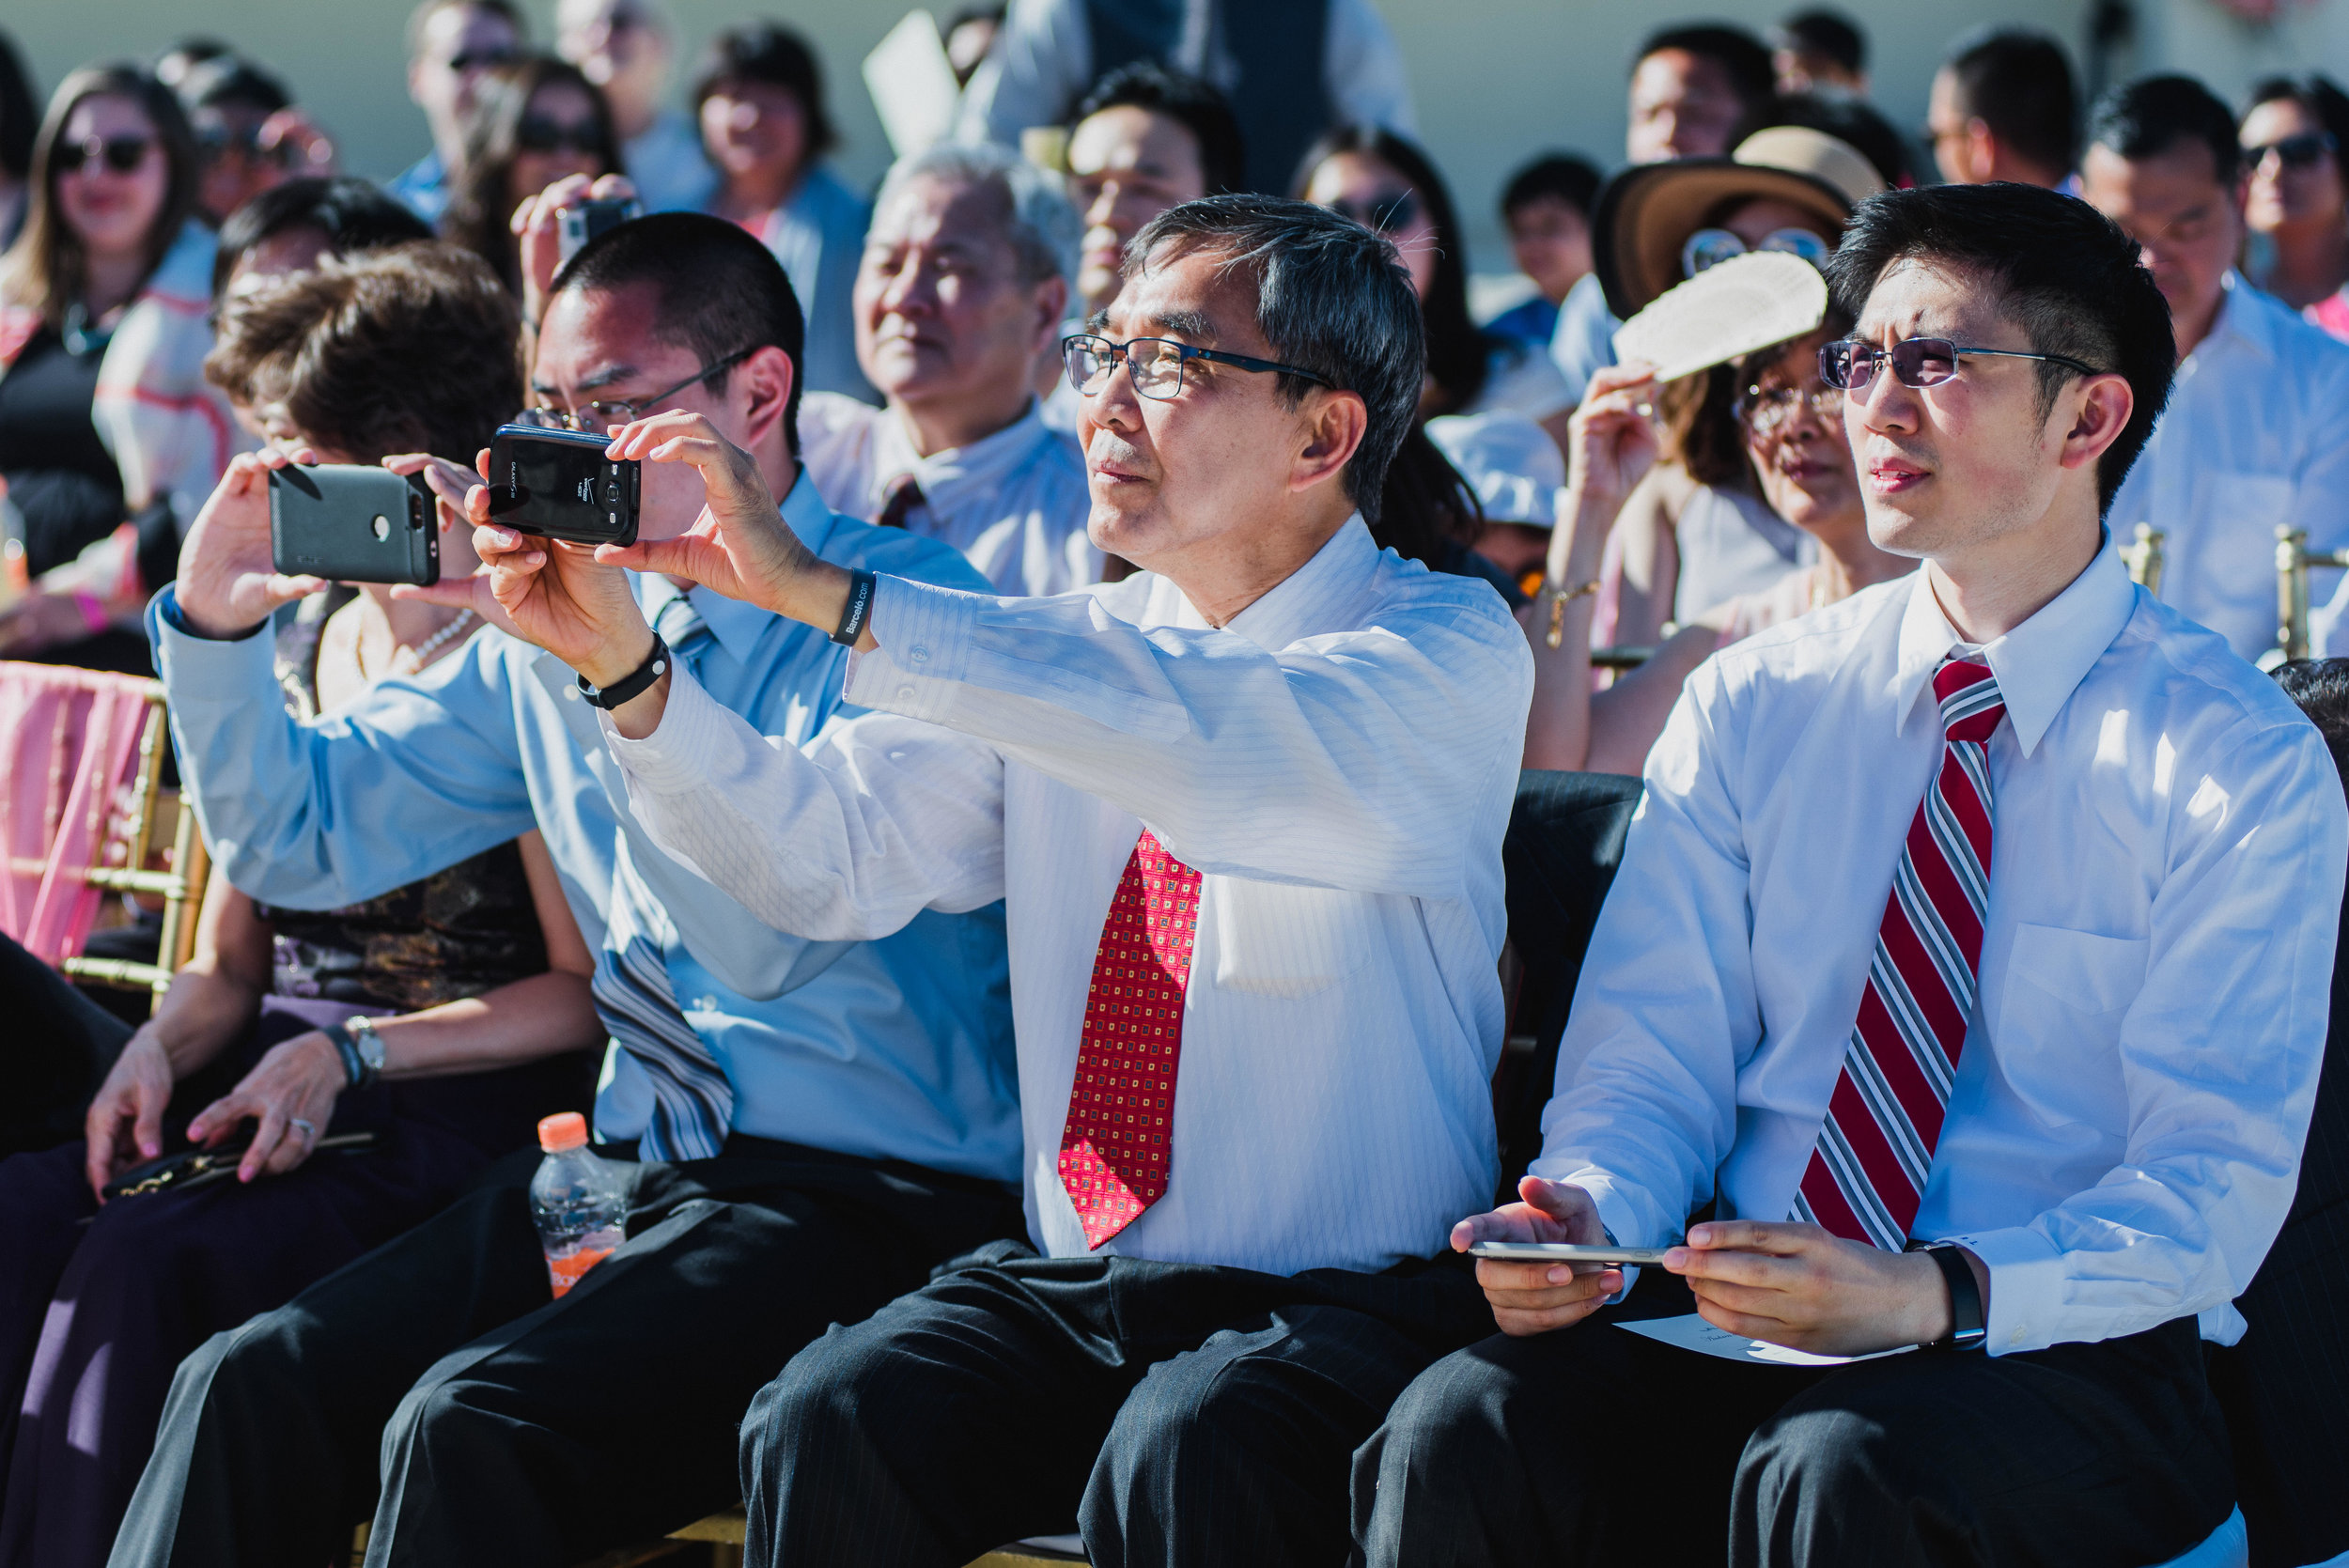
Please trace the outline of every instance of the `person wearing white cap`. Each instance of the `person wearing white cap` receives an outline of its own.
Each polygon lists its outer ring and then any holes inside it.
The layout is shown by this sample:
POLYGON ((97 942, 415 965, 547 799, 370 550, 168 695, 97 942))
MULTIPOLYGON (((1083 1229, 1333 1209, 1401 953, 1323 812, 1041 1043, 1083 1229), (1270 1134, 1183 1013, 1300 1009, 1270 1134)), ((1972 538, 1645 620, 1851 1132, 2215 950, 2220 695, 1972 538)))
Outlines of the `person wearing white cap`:
POLYGON ((1443 416, 1426 421, 1425 433, 1464 479, 1483 512, 1483 525, 1474 543, 1474 550, 1517 582, 1541 575, 1566 481, 1564 455, 1543 427, 1520 414, 1494 411, 1476 414, 1443 416))

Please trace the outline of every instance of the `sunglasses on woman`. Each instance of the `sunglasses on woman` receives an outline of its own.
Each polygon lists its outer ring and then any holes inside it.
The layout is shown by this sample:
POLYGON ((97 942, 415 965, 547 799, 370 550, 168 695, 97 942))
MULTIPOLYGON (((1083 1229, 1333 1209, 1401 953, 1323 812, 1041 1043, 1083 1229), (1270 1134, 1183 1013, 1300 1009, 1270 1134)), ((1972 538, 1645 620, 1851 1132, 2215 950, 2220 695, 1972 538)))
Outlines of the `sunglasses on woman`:
POLYGON ((1738 234, 1725 228, 1709 227, 1697 230, 1684 244, 1681 256, 1684 278, 1691 278, 1719 264, 1752 251, 1793 255, 1821 269, 1833 250, 1830 242, 1811 229, 1791 226, 1771 231, 1750 248, 1738 234))
POLYGON ((568 124, 539 116, 530 116, 521 119, 517 127, 515 143, 520 150, 543 154, 568 150, 599 157, 603 152, 603 143, 593 123, 568 124))
POLYGON ((140 166, 154 140, 150 137, 131 135, 100 138, 95 135, 75 143, 60 142, 53 152, 54 164, 59 174, 75 175, 93 160, 101 159, 108 169, 118 174, 130 174, 140 166))
POLYGON ((2310 132, 2288 136, 2267 144, 2243 146, 2242 152, 2247 164, 2255 168, 2263 163, 2269 152, 2275 153, 2283 168, 2290 170, 2304 170, 2312 167, 2325 156, 2335 149, 2335 140, 2328 132, 2310 132))
POLYGON ((2103 374, 2090 365, 2066 356, 1962 346, 1944 338, 1917 337, 1901 341, 1886 349, 1862 340, 1847 339, 1827 343, 1818 349, 1820 375, 1827 387, 1842 392, 1861 392, 1873 381, 1879 363, 1888 363, 1900 384, 1914 389, 1936 386, 1957 377, 1964 357, 2000 357, 2055 363, 2084 376, 2103 374))
POLYGON ((1407 189, 1379 194, 1365 202, 1345 197, 1337 198, 1323 204, 1327 209, 1377 232, 1390 235, 1408 229, 1418 221, 1423 210, 1417 193, 1407 189))

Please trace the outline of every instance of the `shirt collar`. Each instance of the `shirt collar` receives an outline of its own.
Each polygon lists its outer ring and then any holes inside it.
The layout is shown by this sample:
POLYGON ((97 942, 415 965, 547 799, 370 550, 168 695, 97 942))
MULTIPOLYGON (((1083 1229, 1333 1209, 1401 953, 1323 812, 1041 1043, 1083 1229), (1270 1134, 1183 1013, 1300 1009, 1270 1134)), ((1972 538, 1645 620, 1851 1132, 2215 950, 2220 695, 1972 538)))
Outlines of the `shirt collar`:
POLYGON ((991 493, 1029 462, 1038 442, 1058 437, 1043 421, 1040 404, 1031 396, 1020 417, 1003 428, 963 446, 921 457, 903 418, 894 409, 881 412, 873 474, 877 500, 899 475, 914 475, 932 511, 942 516, 955 510, 972 489, 991 493))
POLYGON ((2222 299, 2209 333, 2189 357, 2199 357, 2219 339, 2233 339, 2264 360, 2274 361, 2279 349, 2276 322, 2263 306, 2265 303, 2260 292, 2231 268, 2222 280, 2222 299))
MULTIPOLYGON (((1303 638, 1352 626, 1351 608, 1375 573, 1382 555, 1359 514, 1353 515, 1308 561, 1244 609, 1221 629, 1245 637, 1268 652, 1283 648, 1303 638)), ((1153 591, 1149 618, 1154 622, 1198 629, 1207 629, 1206 619, 1173 584, 1159 578, 1153 591)))
MULTIPOLYGON (((2021 625, 1983 646, 1981 656, 1995 676, 2019 747, 2029 756, 2077 686, 2134 613, 2138 590, 2120 561, 2112 536, 2107 529, 2098 554, 2068 586, 2021 625)), ((1921 694, 1945 657, 1963 642, 1941 610, 1926 571, 1915 572, 1900 632, 1898 665, 1893 685, 1897 733, 1903 733, 1921 694)))
MULTIPOLYGON (((665 575, 639 574, 633 579, 636 595, 648 622, 656 620, 664 604, 684 596, 723 650, 740 665, 752 662, 759 639, 777 623, 777 616, 754 604, 727 598, 699 584, 682 593, 665 575)), ((837 520, 802 468, 780 508, 781 516, 810 551, 820 554, 830 538, 837 520)))

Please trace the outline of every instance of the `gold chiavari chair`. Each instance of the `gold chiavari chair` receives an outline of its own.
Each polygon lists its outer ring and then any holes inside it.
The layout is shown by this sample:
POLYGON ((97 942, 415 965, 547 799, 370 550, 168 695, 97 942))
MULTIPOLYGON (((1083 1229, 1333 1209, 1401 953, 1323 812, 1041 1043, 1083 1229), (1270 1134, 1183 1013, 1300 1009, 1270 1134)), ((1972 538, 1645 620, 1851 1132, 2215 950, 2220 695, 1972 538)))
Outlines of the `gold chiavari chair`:
POLYGON ((2310 621, 2309 572, 2311 567, 2349 568, 2349 550, 2309 551, 2306 531, 2280 524, 2275 529, 2279 603, 2279 648, 2284 660, 2309 658, 2310 651, 2310 621))
POLYGON ((2132 581, 2155 598, 2159 598, 2164 564, 2165 531, 2154 529, 2148 522, 2139 521, 2135 528, 2133 543, 2121 547, 2118 552, 2132 581))

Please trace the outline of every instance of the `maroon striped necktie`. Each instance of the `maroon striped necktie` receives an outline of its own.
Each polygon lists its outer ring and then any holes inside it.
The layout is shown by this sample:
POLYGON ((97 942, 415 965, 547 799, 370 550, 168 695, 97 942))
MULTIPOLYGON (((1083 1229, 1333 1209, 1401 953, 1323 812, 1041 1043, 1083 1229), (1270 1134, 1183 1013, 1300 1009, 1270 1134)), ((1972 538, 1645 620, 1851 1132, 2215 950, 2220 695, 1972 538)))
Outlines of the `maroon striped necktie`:
POLYGON ((1986 744, 2006 710, 1993 674, 1984 664, 1952 658, 1933 676, 1946 739, 1940 767, 1912 819, 1880 926, 1859 1010, 1822 1129, 1800 1185, 1793 1217, 1822 1226, 1838 1236, 1897 1251, 1905 1246, 1921 1201, 1975 1000, 1992 853, 1992 794, 1986 763, 1986 744))

